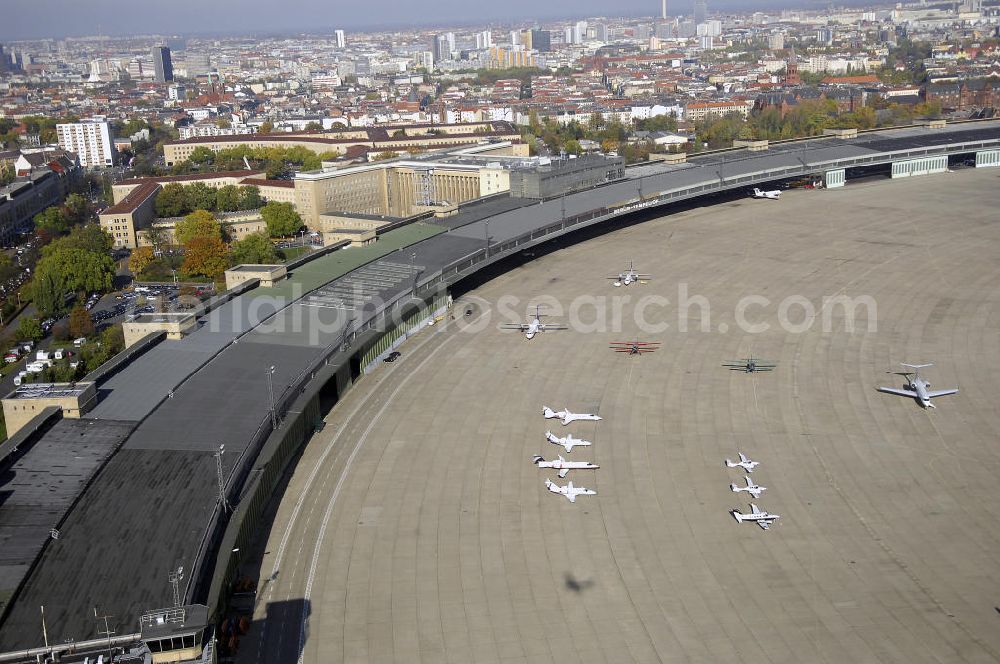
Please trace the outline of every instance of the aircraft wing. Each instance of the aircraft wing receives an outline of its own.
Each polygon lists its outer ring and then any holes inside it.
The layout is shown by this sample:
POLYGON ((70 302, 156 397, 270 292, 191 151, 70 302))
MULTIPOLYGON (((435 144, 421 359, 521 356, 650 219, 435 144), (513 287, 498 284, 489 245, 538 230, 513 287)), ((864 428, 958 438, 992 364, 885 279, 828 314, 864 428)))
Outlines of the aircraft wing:
POLYGON ((565 325, 549 324, 542 324, 538 327, 543 330, 564 330, 569 328, 565 325))
POLYGON ((877 387, 878 391, 897 395, 902 396, 914 398, 919 398, 919 395, 914 391, 903 389, 897 388, 881 387, 877 387))
POLYGON ((751 503, 752 514, 760 514, 761 512, 757 506, 756 504, 751 503))
POLYGON ((934 391, 930 391, 926 394, 931 398, 949 395, 958 393, 959 389, 955 388, 953 389, 940 390, 934 391))
POLYGON ((524 330, 528 328, 528 325, 524 324, 502 324, 500 329, 511 329, 524 330))
POLYGON ((768 530, 771 524, 767 521, 762 520, 758 520, 757 523, 763 531, 764 530, 768 530))

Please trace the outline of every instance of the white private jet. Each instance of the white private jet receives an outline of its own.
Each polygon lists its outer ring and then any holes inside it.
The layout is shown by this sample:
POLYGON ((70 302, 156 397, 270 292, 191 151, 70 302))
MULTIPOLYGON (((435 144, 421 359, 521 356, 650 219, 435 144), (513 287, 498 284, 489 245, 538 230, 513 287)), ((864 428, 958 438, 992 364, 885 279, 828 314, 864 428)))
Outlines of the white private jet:
POLYGON ((923 364, 915 365, 902 363, 902 366, 913 369, 912 380, 908 371, 901 374, 907 377, 908 381, 905 389, 885 387, 877 387, 878 391, 913 398, 924 408, 937 408, 930 402, 932 398, 959 393, 959 389, 957 388, 933 391, 929 391, 930 383, 920 378, 918 369, 933 366, 933 364, 923 364))
POLYGON ((571 503, 575 503, 576 497, 580 495, 597 495, 597 491, 581 487, 574 487, 572 480, 565 487, 561 487, 550 480, 546 477, 545 486, 551 492, 565 496, 571 503))
POLYGON ((750 460, 747 456, 742 453, 739 453, 740 462, 733 462, 727 458, 725 463, 727 467, 732 468, 739 467, 743 468, 747 472, 752 473, 754 468, 760 463, 750 460))
POLYGON ((524 332, 526 339, 531 340, 537 333, 547 331, 568 329, 565 325, 545 324, 541 323, 540 304, 536 308, 536 313, 534 318, 530 323, 512 324, 502 324, 500 329, 516 329, 524 332))
POLYGON ((533 459, 533 463, 540 468, 546 468, 557 469, 559 478, 565 478, 570 470, 585 469, 599 469, 598 465, 589 462, 581 461, 567 461, 560 455, 557 460, 547 461, 540 455, 536 455, 533 459))
POLYGON ((768 488, 766 487, 755 485, 749 476, 745 476, 746 483, 745 487, 732 483, 730 486, 732 491, 737 493, 745 491, 751 494, 755 498, 759 498, 762 492, 768 488))
POLYGON ((745 521, 755 521, 763 530, 767 530, 773 522, 779 519, 780 515, 768 513, 759 509, 756 504, 750 503, 751 509, 751 514, 745 514, 741 513, 736 509, 731 510, 731 513, 737 521, 741 523, 745 521))
POLYGON ((612 278, 614 287, 628 286, 630 284, 651 279, 652 275, 637 273, 634 269, 633 262, 630 261, 628 269, 614 276, 606 277, 611 280, 612 278))
POLYGON ((564 437, 557 437, 550 431, 546 431, 546 439, 551 443, 563 446, 569 454, 575 446, 590 446, 593 444, 589 441, 574 438, 571 433, 564 437))
POLYGON ((567 425, 574 421, 598 421, 602 419, 600 416, 589 414, 581 414, 573 413, 564 408, 562 411, 554 411, 547 406, 543 406, 543 416, 547 419, 551 419, 555 418, 560 420, 563 425, 567 425))
POLYGON ((765 199, 778 200, 780 199, 781 191, 779 190, 775 190, 763 191, 758 188, 753 189, 752 197, 756 199, 765 199))

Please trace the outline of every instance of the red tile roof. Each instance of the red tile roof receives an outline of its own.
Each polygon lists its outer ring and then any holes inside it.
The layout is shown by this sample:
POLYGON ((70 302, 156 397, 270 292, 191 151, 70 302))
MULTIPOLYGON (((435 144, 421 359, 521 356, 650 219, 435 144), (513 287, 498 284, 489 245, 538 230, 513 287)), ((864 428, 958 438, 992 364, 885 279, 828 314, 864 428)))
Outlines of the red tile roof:
POLYGON ((101 212, 101 216, 108 215, 130 213, 134 211, 144 202, 159 191, 161 187, 159 183, 151 181, 145 181, 129 193, 124 199, 101 212))

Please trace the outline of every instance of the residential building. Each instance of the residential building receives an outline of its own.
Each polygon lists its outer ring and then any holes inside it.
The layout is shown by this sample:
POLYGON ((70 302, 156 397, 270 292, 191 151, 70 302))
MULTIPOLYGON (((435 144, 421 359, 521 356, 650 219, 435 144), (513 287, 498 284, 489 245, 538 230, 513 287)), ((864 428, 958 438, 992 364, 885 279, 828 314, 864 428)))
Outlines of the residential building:
POLYGON ((346 39, 344 30, 339 29, 335 31, 335 37, 336 47, 342 49, 346 47, 346 39))
POLYGON ((110 167, 114 165, 114 143, 110 123, 103 118, 93 118, 74 123, 61 123, 56 126, 58 141, 61 148, 78 155, 80 165, 85 168, 99 168, 110 167))

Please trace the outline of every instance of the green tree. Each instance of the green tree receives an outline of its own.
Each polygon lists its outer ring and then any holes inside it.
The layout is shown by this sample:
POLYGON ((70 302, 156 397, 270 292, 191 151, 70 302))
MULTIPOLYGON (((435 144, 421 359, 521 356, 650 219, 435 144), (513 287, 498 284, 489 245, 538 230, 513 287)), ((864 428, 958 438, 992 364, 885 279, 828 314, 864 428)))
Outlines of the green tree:
POLYGON ((262 124, 258 130, 258 134, 270 134, 274 129, 273 123, 269 120, 265 120, 262 124))
POLYGON ((174 234, 177 242, 185 247, 196 238, 213 238, 221 241, 222 236, 221 225, 211 213, 204 210, 195 210, 176 223, 174 234))
POLYGON ((232 245, 232 263, 237 264, 270 264, 278 262, 278 258, 274 245, 270 239, 262 233, 253 233, 232 245))
POLYGON ((66 214, 64 209, 57 206, 51 206, 34 216, 35 228, 50 235, 55 236, 67 233, 71 227, 71 223, 66 214))
POLYGON ((91 213, 90 203, 86 197, 76 193, 72 193, 66 199, 64 203, 64 209, 67 217, 72 225, 82 224, 89 220, 91 213))
POLYGON ((78 304, 71 311, 69 319, 69 333, 74 338, 91 336, 94 332, 94 326, 89 313, 82 305, 78 304))
POLYGON ((221 212, 233 212, 241 209, 241 203, 242 193, 237 185, 225 185, 217 190, 216 194, 215 209, 221 212))
POLYGON ((84 249, 68 247, 45 254, 36 266, 35 273, 31 288, 36 307, 43 313, 53 313, 65 310, 65 294, 78 291, 99 292, 110 290, 116 266, 112 258, 106 253, 98 253, 84 249))
POLYGON ((155 202, 155 210, 158 217, 177 217, 185 215, 194 209, 190 206, 189 200, 184 186, 176 182, 172 182, 165 185, 157 195, 155 202))
POLYGON ((301 218, 291 203, 271 201, 261 208, 261 214, 267 226, 268 234, 272 237, 284 237, 292 235, 302 226, 301 218))
POLYGON ((65 249, 79 249, 101 255, 107 255, 111 252, 113 245, 113 238, 97 224, 86 224, 88 225, 74 227, 68 236, 57 239, 42 249, 42 257, 47 256, 65 249))
POLYGON ((185 187, 189 208, 192 210, 205 210, 212 211, 216 209, 217 191, 213 188, 200 181, 185 187))
POLYGON ((253 210, 262 207, 263 201, 261 197, 259 188, 255 186, 245 186, 241 188, 239 207, 240 210, 253 210))
POLYGON ((323 128, 322 124, 318 122, 313 121, 308 123, 305 127, 305 131, 321 131, 323 128))
POLYGON ((197 165, 201 165, 212 164, 215 160, 215 152, 209 148, 204 146, 199 146, 193 150, 187 160, 197 165))
POLYGON ((44 335, 39 319, 36 317, 22 317, 19 324, 17 335, 19 339, 24 340, 37 341, 41 339, 44 335))
POLYGON ((168 236, 164 228, 154 223, 145 229, 146 238, 150 244, 154 255, 158 254, 168 242, 168 236))
POLYGON ((188 275, 199 275, 214 278, 222 274, 229 265, 226 247, 219 237, 199 236, 191 239, 185 246, 185 259, 181 269, 188 275))

